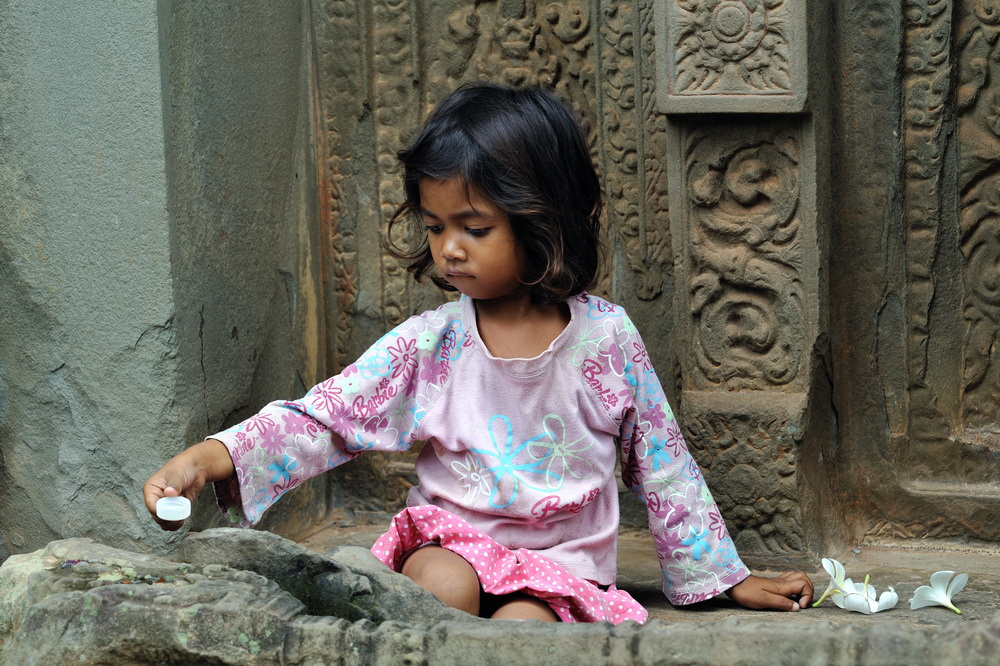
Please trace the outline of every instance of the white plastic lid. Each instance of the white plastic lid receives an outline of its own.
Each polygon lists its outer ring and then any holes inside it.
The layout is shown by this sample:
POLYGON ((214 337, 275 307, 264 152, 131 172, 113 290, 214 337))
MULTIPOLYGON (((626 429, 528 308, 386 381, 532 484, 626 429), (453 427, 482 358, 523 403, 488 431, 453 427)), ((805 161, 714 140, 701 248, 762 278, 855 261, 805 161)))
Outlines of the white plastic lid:
POLYGON ((191 512, 191 501, 185 497, 163 497, 156 502, 156 511, 157 517, 163 520, 174 521, 180 521, 189 517, 191 512))

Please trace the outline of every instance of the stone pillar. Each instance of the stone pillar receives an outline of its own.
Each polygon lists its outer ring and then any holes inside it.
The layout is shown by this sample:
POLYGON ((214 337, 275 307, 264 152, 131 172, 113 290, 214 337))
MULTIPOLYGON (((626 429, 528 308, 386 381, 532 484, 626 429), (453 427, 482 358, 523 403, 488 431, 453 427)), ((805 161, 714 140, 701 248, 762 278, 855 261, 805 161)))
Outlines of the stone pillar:
POLYGON ((821 538, 816 516, 809 513, 816 491, 803 464, 813 412, 830 409, 814 396, 826 331, 826 246, 825 173, 830 167, 826 149, 823 71, 811 43, 806 0, 667 0, 657 4, 658 104, 671 120, 668 156, 675 281, 675 338, 680 366, 680 419, 742 555, 759 564, 800 566, 813 559, 821 538))

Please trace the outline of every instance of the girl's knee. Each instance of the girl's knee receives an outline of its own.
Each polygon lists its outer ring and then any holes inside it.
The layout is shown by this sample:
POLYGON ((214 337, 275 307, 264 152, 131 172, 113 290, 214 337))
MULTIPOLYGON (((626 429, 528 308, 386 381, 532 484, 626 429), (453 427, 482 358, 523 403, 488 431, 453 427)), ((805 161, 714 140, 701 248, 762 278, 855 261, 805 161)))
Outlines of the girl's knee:
POLYGON ((417 585, 430 592, 444 604, 478 616, 481 587, 477 574, 471 565, 459 555, 439 546, 426 546, 411 553, 403 563, 400 572, 413 580, 417 585))
POLYGON ((491 619, 538 620, 548 622, 558 622, 558 618, 548 604, 536 598, 525 595, 520 595, 504 603, 492 614, 491 619))

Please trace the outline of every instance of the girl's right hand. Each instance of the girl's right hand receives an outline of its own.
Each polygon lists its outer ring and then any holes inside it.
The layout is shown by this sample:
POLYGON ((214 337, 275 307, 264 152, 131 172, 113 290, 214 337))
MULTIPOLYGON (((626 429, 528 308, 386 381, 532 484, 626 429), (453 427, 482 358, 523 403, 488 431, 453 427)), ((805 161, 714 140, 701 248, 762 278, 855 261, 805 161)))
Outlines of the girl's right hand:
POLYGON ((164 497, 184 496, 193 502, 198 493, 207 483, 227 479, 236 472, 228 451, 221 442, 209 439, 193 446, 172 458, 152 476, 147 481, 143 487, 144 501, 154 520, 165 530, 173 531, 178 529, 183 525, 183 521, 163 521, 156 516, 156 501, 164 497))

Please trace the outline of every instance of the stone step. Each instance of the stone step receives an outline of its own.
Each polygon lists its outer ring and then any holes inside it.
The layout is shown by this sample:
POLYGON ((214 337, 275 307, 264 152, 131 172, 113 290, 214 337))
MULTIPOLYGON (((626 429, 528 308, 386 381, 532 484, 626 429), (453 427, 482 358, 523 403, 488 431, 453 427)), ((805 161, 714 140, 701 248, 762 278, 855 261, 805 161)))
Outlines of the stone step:
MULTIPOLYGON (((880 592, 891 585, 900 597, 894 609, 871 615, 848 612, 835 606, 828 599, 819 607, 791 613, 745 609, 725 597, 683 607, 674 607, 667 602, 661 590, 661 574, 651 537, 646 530, 623 525, 619 533, 618 586, 626 590, 648 610, 651 618, 673 623, 680 622, 714 623, 734 619, 756 622, 805 623, 829 622, 836 626, 866 626, 889 620, 919 628, 934 627, 1000 618, 1000 552, 992 549, 935 544, 933 548, 904 544, 891 544, 831 555, 843 563, 849 576, 861 581, 869 573, 871 582, 880 592), (941 606, 911 610, 908 603, 916 587, 929 584, 930 574, 940 570, 952 570, 969 574, 969 582, 953 601, 962 611, 961 616, 941 606)), ((298 541, 301 545, 321 554, 341 545, 370 547, 385 530, 385 524, 328 525, 298 541)), ((825 571, 808 571, 819 594, 826 588, 829 578, 825 571)), ((780 572, 758 571, 760 575, 775 575, 780 572)))

